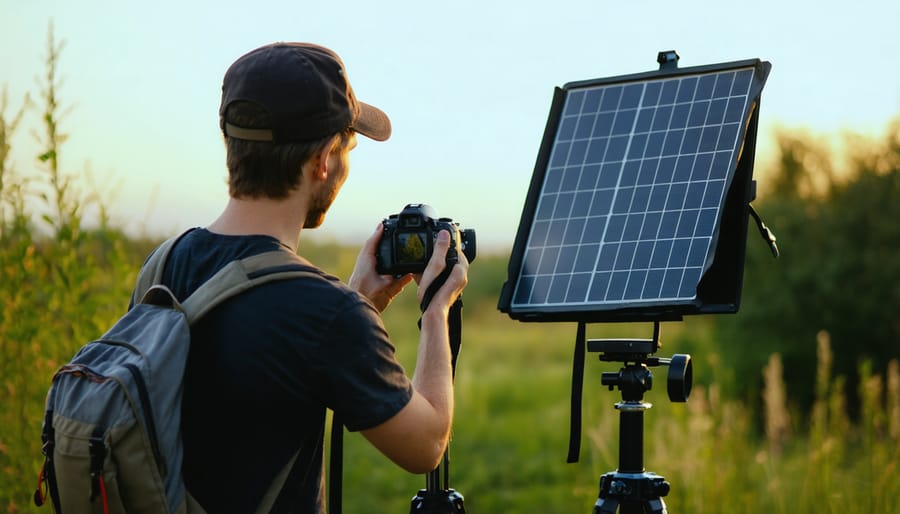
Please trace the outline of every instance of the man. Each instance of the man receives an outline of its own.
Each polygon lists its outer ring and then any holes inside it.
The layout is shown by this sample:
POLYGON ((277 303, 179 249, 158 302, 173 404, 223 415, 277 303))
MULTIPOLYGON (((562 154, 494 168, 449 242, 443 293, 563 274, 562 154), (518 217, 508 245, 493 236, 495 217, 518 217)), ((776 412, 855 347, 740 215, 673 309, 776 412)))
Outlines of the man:
MULTIPOLYGON (((363 246, 348 285, 308 264, 319 276, 262 284, 225 302, 192 327, 192 343, 185 381, 183 414, 184 478, 190 494, 209 512, 254 512, 276 475, 288 471, 288 480, 275 501, 273 512, 324 512, 322 448, 326 408, 334 409, 350 431, 357 431, 394 462, 410 472, 425 473, 436 467, 447 445, 453 412, 451 361, 447 320, 449 308, 466 285, 468 264, 463 254, 423 314, 415 373, 410 381, 400 366, 379 314, 414 277, 381 276, 375 272, 375 253, 381 234, 381 224, 363 246)), ((221 215, 208 226, 188 232, 174 247, 164 271, 164 281, 182 300, 229 261, 280 248, 296 251, 301 229, 318 227, 349 173, 349 153, 355 146, 357 133, 381 142, 390 136, 390 123, 384 112, 356 100, 338 55, 325 48, 309 44, 281 43, 261 47, 239 58, 225 73, 220 118, 226 146, 230 197, 221 215)), ((418 299, 444 267, 450 234, 442 230, 430 262, 418 281, 418 299)))

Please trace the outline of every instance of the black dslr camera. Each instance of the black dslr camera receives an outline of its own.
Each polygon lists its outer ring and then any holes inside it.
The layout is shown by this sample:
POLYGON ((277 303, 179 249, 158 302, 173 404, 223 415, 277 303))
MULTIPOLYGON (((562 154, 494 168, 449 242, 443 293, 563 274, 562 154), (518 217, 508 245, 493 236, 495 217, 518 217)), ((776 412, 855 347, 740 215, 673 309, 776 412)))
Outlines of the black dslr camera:
POLYGON ((458 262, 456 249, 458 244, 470 263, 475 259, 475 231, 471 229, 459 230, 459 242, 455 228, 459 225, 448 218, 438 218, 436 212, 431 206, 424 204, 409 204, 398 214, 394 214, 383 220, 384 229, 376 254, 376 270, 379 274, 402 275, 410 273, 421 273, 425 268, 433 252, 434 243, 440 230, 446 230, 450 233, 451 239, 446 259, 447 270, 458 262))

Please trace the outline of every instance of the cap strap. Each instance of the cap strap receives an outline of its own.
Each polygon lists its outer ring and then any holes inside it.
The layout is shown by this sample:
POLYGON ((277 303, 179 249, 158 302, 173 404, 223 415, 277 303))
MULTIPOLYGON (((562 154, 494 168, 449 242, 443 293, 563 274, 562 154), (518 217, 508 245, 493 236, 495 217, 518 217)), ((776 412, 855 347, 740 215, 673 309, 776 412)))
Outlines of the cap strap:
POLYGON ((239 127, 226 122, 224 123, 224 131, 227 136, 238 139, 254 141, 274 141, 273 131, 270 129, 251 129, 239 127))

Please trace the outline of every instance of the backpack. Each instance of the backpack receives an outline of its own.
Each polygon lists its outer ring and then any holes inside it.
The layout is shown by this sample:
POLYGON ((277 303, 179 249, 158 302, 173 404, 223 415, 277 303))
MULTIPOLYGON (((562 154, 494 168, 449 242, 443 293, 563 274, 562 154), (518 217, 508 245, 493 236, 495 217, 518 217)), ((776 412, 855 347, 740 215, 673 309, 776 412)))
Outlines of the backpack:
MULTIPOLYGON (((202 509, 186 490, 181 475, 183 452, 180 427, 183 379, 190 343, 190 325, 228 298, 257 285, 276 280, 321 275, 301 269, 302 259, 289 251, 273 251, 230 262, 181 303, 161 281, 165 260, 180 236, 167 240, 153 253, 141 270, 132 298, 133 307, 100 338, 85 345, 54 374, 47 396, 42 435, 44 462, 33 501, 40 507, 49 497, 57 513, 202 513, 202 509)), ((296 458, 296 454, 271 484, 258 510, 266 513, 275 501, 296 458)))

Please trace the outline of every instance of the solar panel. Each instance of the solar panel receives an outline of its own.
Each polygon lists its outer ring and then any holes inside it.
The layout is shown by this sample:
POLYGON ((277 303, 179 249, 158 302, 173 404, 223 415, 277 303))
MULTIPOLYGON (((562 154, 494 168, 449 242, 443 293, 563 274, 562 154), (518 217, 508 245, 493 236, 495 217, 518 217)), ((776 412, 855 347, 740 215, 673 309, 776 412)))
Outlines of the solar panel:
MULTIPOLYGON (((657 317, 663 312, 679 314, 704 311, 704 298, 699 284, 715 262, 727 200, 742 158, 746 169, 740 186, 747 197, 759 98, 770 64, 755 60, 694 68, 674 69, 608 79, 571 83, 557 89, 510 262, 509 277, 501 297, 500 308, 514 317, 582 319, 588 314, 594 319, 643 316, 657 317), (751 134, 749 157, 745 143, 751 134)), ((746 234, 746 213, 743 217, 742 239, 746 234)), ((725 302, 736 307, 737 300, 729 297, 725 302)), ((707 310, 729 310, 710 305, 707 310)))

